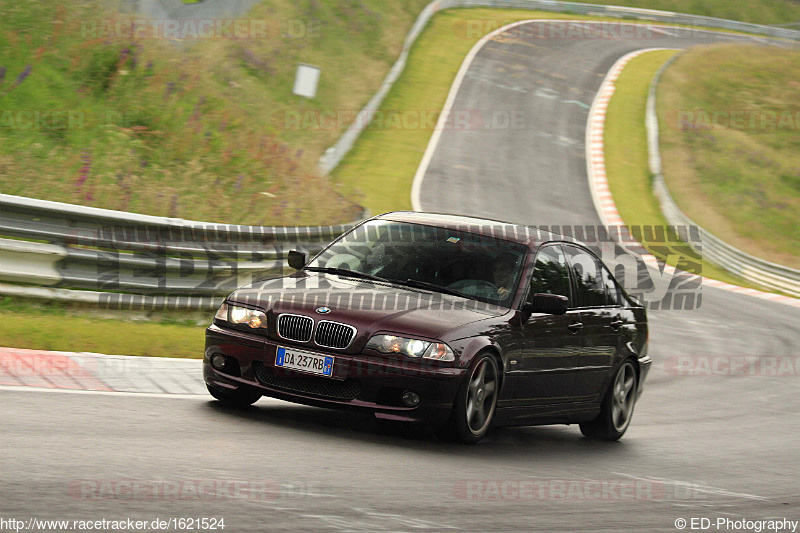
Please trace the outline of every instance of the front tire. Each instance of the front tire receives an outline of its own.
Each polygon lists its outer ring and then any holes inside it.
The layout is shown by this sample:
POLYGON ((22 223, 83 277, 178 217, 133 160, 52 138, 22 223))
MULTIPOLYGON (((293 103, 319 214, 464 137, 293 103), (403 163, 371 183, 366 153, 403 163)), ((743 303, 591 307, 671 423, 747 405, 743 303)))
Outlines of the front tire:
POLYGON ((638 387, 638 378, 635 365, 628 359, 618 369, 602 403, 600 414, 595 419, 580 424, 581 431, 585 437, 611 441, 615 441, 621 438, 630 424, 632 418, 636 400, 638 387))
POLYGON ((497 361, 492 355, 488 353, 478 357, 478 361, 460 387, 455 402, 451 420, 451 433, 458 440, 465 443, 476 443, 488 433, 496 410, 497 399, 499 392, 500 379, 497 361))
POLYGON ((208 392, 216 399, 228 407, 243 408, 250 406, 263 396, 259 392, 252 389, 248 389, 243 386, 231 391, 226 391, 207 385, 208 392))

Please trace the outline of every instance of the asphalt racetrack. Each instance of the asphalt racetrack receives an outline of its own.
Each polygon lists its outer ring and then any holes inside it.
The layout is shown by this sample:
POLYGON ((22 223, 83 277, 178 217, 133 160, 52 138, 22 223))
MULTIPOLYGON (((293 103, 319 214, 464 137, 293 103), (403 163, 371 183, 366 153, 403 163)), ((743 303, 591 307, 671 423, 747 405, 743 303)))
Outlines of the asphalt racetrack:
MULTIPOLYGON (((800 487, 795 476, 800 454, 796 433, 800 416, 800 377, 798 371, 800 309, 704 286, 700 308, 651 311, 650 353, 655 362, 629 430, 619 443, 599 443, 582 438, 577 427, 560 426, 500 429, 474 447, 437 441, 428 429, 264 399, 247 411, 228 410, 207 397, 142 397, 134 395, 4 390, 0 451, 0 517, 22 519, 102 520, 192 518, 224 518, 225 531, 676 531, 676 520, 699 518, 726 520, 800 519, 800 487), (682 372, 682 360, 695 370, 682 372)), ((421 184, 422 208, 498 218, 529 224, 600 225, 587 185, 584 139, 588 109, 606 72, 618 58, 635 49, 655 47, 682 48, 717 40, 750 39, 699 32, 677 37, 664 30, 646 38, 530 38, 514 33, 491 40, 475 58, 458 93, 454 109, 479 110, 487 118, 522 112, 522 126, 444 130, 421 184)))

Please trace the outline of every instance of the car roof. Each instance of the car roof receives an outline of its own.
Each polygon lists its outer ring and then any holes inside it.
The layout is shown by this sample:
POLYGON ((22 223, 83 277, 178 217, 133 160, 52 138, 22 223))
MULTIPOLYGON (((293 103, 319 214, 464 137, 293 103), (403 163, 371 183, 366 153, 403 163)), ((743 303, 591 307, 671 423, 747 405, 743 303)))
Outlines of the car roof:
POLYGON ((520 243, 533 247, 537 246, 541 243, 551 241, 579 242, 573 238, 532 226, 521 225, 490 219, 457 215, 421 212, 399 211, 382 214, 372 218, 372 220, 383 220, 426 225, 473 233, 520 243))

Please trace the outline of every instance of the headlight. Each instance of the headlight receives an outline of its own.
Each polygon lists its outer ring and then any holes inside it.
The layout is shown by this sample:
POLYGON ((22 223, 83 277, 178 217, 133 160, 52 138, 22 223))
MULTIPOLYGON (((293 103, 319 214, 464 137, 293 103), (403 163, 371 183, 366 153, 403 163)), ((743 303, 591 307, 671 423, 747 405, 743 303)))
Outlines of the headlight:
POLYGON ((228 319, 228 305, 224 302, 220 307, 216 313, 214 317, 215 319, 220 320, 227 321, 228 319))
POLYGON ((408 357, 428 359, 443 361, 455 361, 454 353, 450 347, 443 343, 402 337, 391 335, 374 335, 367 344, 366 348, 372 349, 384 353, 396 353, 404 355, 408 357))
POLYGON ((254 329, 267 328, 267 315, 262 311, 252 309, 223 303, 215 315, 215 319, 226 321, 235 324, 244 324, 254 329))

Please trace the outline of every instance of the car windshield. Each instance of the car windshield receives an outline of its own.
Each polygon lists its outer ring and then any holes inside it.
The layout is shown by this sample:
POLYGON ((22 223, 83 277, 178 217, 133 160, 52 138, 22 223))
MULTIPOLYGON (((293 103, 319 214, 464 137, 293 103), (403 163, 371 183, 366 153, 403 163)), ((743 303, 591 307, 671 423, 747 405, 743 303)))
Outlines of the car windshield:
POLYGON ((309 263, 306 269, 371 279, 381 279, 402 285, 456 295, 493 304, 509 306, 518 285, 527 250, 523 244, 483 235, 466 230, 455 230, 423 225, 380 220, 374 220, 361 225, 343 236, 309 263))

